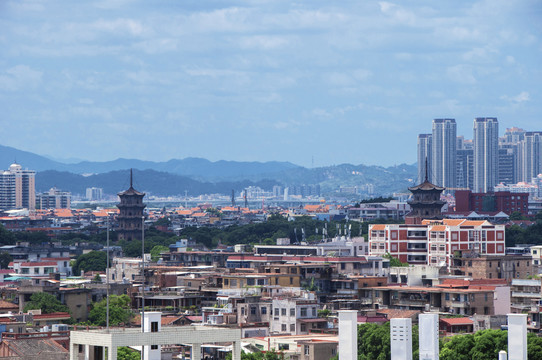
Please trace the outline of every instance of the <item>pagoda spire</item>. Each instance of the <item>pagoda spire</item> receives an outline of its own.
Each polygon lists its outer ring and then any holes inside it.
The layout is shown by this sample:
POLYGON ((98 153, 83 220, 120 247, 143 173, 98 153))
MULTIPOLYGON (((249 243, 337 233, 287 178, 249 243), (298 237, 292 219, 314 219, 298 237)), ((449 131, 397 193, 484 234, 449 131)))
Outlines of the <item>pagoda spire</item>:
POLYGON ((130 172, 130 188, 134 187, 133 186, 133 171, 131 167, 130 172))
POLYGON ((428 182, 428 160, 426 155, 425 160, 425 182, 428 182))

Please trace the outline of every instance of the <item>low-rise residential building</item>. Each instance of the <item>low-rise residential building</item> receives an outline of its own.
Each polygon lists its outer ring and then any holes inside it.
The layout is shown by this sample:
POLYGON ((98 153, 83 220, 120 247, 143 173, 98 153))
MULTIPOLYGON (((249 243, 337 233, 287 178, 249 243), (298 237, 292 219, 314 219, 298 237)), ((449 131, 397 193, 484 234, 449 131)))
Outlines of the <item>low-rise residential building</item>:
POLYGON ((509 255, 491 256, 489 255, 481 256, 468 252, 458 252, 454 256, 450 270, 453 275, 466 276, 476 279, 525 279, 535 274, 531 257, 527 255, 509 255))
POLYGON ((504 225, 494 225, 486 221, 474 221, 463 219, 459 220, 445 219, 443 220, 425 220, 420 224, 377 224, 369 226, 369 235, 370 255, 383 256, 388 253, 405 263, 423 265, 452 266, 451 260, 456 251, 469 251, 483 255, 505 255, 505 236, 504 225))
POLYGON ((319 318, 317 312, 319 306, 316 300, 311 300, 303 298, 275 298, 272 302, 273 314, 270 326, 270 333, 275 334, 284 334, 297 335, 308 334, 311 330, 327 328, 327 320, 323 318, 319 318))

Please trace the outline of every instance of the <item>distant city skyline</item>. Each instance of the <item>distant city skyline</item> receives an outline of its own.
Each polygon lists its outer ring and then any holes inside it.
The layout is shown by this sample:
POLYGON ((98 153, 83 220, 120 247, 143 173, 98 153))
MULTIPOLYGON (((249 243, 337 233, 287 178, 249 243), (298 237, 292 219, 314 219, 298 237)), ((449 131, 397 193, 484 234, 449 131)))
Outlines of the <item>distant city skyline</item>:
POLYGON ((159 161, 196 157, 217 160, 254 161, 287 161, 310 168, 345 163, 387 166, 416 163, 415 136, 426 131, 434 118, 456 119, 457 133, 471 139, 473 117, 498 117, 501 136, 509 126, 538 130, 542 111, 540 83, 542 79, 542 5, 536 1, 419 2, 326 2, 183 1, 99 0, 85 2, 30 0, 0 2, 0 70, 1 144, 59 159, 102 161, 124 158, 159 161))

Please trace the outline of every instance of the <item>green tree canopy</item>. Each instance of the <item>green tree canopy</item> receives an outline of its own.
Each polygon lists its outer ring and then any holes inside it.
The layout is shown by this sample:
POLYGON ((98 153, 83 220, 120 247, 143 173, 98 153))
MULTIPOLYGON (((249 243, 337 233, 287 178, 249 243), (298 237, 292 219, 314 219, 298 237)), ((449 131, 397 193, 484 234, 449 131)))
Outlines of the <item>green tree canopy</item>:
POLYGON ((398 258, 394 257, 389 253, 386 253, 383 257, 390 260, 390 267, 408 267, 409 265, 408 263, 404 263, 399 260, 398 258))
POLYGON ((169 247, 162 245, 155 245, 151 250, 150 252, 151 256, 151 261, 157 261, 160 257, 161 252, 165 252, 169 251, 169 247))
MULTIPOLYGON (((110 325, 115 326, 124 323, 124 324, 128 323, 132 315, 130 308, 130 298, 126 295, 110 295, 110 325)), ((93 325, 102 326, 106 326, 106 299, 104 299, 99 302, 93 303, 89 316, 89 320, 93 325)))
POLYGON ((92 251, 88 253, 80 255, 77 259, 73 267, 73 271, 75 275, 80 275, 81 271, 85 272, 88 271, 105 271, 107 266, 107 256, 106 252, 100 251, 92 251))
POLYGON ((31 295, 30 301, 25 304, 23 311, 28 313, 28 310, 41 309, 42 313, 46 314, 58 312, 70 312, 69 308, 61 303, 56 297, 50 294, 41 292, 36 292, 31 295))
POLYGON ((9 264, 13 259, 11 255, 7 252, 1 252, 0 255, 0 269, 7 269, 9 264))
POLYGON ((117 349, 117 359, 120 360, 140 360, 141 358, 140 352, 139 352, 128 347, 120 347, 118 348, 117 349))

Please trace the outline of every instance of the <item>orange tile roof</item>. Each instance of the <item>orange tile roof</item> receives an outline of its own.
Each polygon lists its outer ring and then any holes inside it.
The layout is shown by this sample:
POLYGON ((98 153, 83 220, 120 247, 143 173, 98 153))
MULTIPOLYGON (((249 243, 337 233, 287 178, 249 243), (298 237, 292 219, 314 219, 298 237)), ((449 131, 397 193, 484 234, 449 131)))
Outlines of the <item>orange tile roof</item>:
POLYGON ((374 225, 369 229, 374 230, 384 230, 386 229, 386 225, 382 224, 376 224, 374 225))
POLYGON ((444 231, 446 230, 446 226, 444 225, 436 225, 432 227, 430 231, 433 232, 433 231, 435 232, 439 231, 438 232, 444 231))
POLYGON ((473 320, 472 320, 468 318, 465 317, 461 318, 442 318, 439 320, 449 325, 473 325, 473 320))
POLYGON ((55 209, 54 212, 55 216, 60 217, 72 217, 74 216, 71 210, 69 209, 55 209))
POLYGON ((192 214, 193 217, 204 217, 208 215, 208 213, 199 212, 197 213, 192 214))
POLYGON ((484 220, 475 221, 471 220, 466 220, 460 225, 463 226, 481 226, 485 224, 487 222, 484 220))
POLYGON ((181 215, 190 215, 194 212, 191 210, 178 210, 177 209, 176 214, 181 215))

